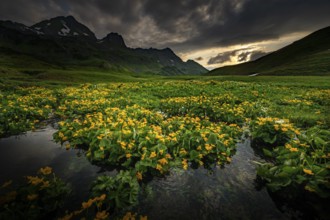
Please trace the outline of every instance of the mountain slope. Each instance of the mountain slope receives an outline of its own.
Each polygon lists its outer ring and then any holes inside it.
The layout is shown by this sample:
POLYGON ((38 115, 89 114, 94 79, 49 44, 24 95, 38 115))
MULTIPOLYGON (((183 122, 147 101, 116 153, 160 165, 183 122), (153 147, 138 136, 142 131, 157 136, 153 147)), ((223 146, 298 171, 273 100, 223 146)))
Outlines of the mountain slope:
POLYGON ((24 66, 19 64, 19 57, 29 57, 43 66, 48 63, 50 66, 60 68, 95 68, 108 71, 142 73, 148 73, 164 75, 201 74, 208 72, 205 68, 198 64, 190 61, 184 63, 171 49, 167 48, 161 50, 152 48, 148 49, 143 49, 139 48, 135 49, 127 47, 122 36, 116 33, 110 33, 102 39, 97 39, 94 33, 84 25, 80 23, 72 16, 65 17, 60 16, 58 17, 43 21, 29 27, 22 24, 9 21, 0 21, 0 63, 5 64, 4 60, 8 60, 7 54, 14 59, 17 66, 24 66))
POLYGON ((279 50, 269 54, 254 61, 231 66, 221 67, 211 71, 206 75, 247 75, 256 73, 264 75, 330 75, 330 27, 326 27, 315 32, 279 50))

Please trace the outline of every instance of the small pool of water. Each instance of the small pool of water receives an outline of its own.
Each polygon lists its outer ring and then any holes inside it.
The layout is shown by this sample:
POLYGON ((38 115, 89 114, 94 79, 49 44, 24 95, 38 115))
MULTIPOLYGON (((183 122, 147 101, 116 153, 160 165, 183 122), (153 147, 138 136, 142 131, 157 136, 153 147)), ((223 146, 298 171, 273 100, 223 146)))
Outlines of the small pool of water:
POLYGON ((255 156, 248 140, 242 144, 238 144, 237 152, 230 163, 223 168, 215 167, 212 173, 202 168, 194 170, 172 172, 172 174, 164 179, 155 179, 150 183, 151 191, 141 202, 139 206, 139 211, 147 214, 150 219, 206 219, 204 220, 214 219, 288 219, 287 216, 279 211, 265 189, 257 191, 255 186, 256 170, 254 160, 261 160, 255 156))
MULTIPOLYGON (((216 219, 263 219, 267 220, 276 219, 289 219, 293 216, 279 211, 266 189, 256 190, 255 182, 256 174, 256 165, 252 162, 262 160, 255 155, 248 139, 243 143, 238 145, 237 151, 231 162, 223 168, 215 167, 212 173, 202 168, 187 171, 179 170, 164 178, 154 178, 148 185, 141 195, 139 205, 133 210, 147 216, 149 220, 158 219, 205 219, 209 220, 216 219)), ((23 179, 21 176, 34 175, 40 167, 51 166, 56 174, 65 181, 72 185, 73 193, 70 202, 70 207, 79 207, 81 202, 87 199, 90 185, 97 176, 103 174, 114 175, 114 173, 105 172, 100 168, 91 164, 79 150, 67 150, 52 141, 52 135, 56 131, 52 126, 48 126, 43 129, 21 135, 0 139, 0 184, 10 179, 15 180, 23 179)))
POLYGON ((82 201, 88 198, 88 193, 91 183, 99 174, 101 169, 97 166, 91 165, 89 161, 77 150, 67 150, 59 144, 52 141, 52 135, 56 130, 50 126, 48 126, 43 129, 33 132, 26 132, 26 134, 0 139, 0 184, 11 179, 15 182, 22 181, 24 176, 35 175, 41 167, 50 166, 56 175, 72 185, 73 193, 70 203, 73 207, 79 207, 82 201))

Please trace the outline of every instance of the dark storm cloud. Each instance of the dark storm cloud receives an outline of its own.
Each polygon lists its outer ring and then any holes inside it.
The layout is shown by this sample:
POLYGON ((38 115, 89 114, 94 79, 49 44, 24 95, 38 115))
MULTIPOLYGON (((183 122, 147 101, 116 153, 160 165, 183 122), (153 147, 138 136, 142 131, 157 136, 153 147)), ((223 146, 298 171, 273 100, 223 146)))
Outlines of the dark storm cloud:
POLYGON ((227 62, 228 62, 232 59, 229 58, 231 57, 231 53, 219 53, 217 56, 213 57, 210 58, 207 64, 209 65, 216 64, 221 64, 227 62))
POLYGON ((216 0, 122 0, 118 1, 110 0, 13 0, 0 3, 0 19, 9 19, 24 23, 29 25, 55 16, 72 14, 79 21, 85 24, 93 30, 99 38, 110 32, 117 32, 123 35, 130 46, 155 47, 171 47, 178 52, 186 52, 190 50, 219 46, 224 47, 230 45, 248 43, 278 38, 286 34, 301 31, 310 32, 326 26, 330 25, 330 0, 324 0, 216 0))
POLYGON ((243 52, 238 55, 238 62, 244 62, 249 61, 249 58, 251 54, 251 52, 247 51, 245 52, 243 52))
POLYGON ((23 23, 27 25, 31 25, 44 19, 54 17, 63 14, 63 8, 66 6, 60 7, 57 3, 61 1, 43 0, 28 0, 30 1, 22 0, 7 0, 1 1, 0 14, 0 20, 10 20, 23 23))
POLYGON ((238 54, 238 62, 243 62, 252 61, 257 59, 268 54, 268 53, 265 52, 260 50, 257 50, 253 51, 245 51, 241 53, 238 54))
POLYGON ((235 57, 240 52, 244 50, 232 50, 234 51, 229 51, 221 53, 220 53, 214 57, 211 57, 208 62, 209 65, 216 64, 220 64, 231 61, 231 57, 235 57))
POLYGON ((268 54, 270 54, 263 51, 257 50, 258 51, 254 51, 251 53, 249 61, 252 61, 264 56, 268 54))
MULTIPOLYGON (((191 38, 185 43, 188 45, 197 45, 206 47, 217 46, 225 46, 280 38, 278 37, 295 32, 302 31, 310 32, 329 25, 330 17, 330 1, 324 0, 305 0, 307 1, 293 0, 288 1, 286 0, 251 0, 249 1, 237 1, 230 3, 227 1, 222 1, 218 4, 223 7, 221 13, 225 20, 217 19, 219 22, 207 25, 202 22, 198 25, 201 34, 195 37, 191 38)), ((213 18, 220 14, 211 11, 213 18)))

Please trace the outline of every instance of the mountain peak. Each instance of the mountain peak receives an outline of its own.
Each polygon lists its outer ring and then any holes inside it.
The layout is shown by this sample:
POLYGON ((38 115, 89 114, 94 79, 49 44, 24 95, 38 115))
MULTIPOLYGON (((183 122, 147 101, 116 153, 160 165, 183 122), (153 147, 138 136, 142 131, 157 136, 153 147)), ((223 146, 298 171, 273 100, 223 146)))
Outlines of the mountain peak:
POLYGON ((30 27, 37 31, 41 34, 59 37, 73 37, 88 38, 94 40, 96 40, 95 34, 87 27, 84 25, 78 22, 73 16, 69 15, 70 16, 60 16, 53 18, 38 23, 30 27))
POLYGON ((106 43, 110 45, 111 47, 118 48, 127 48, 127 47, 122 36, 121 35, 117 33, 112 32, 108 34, 106 34, 108 35, 99 42, 104 43, 106 43))

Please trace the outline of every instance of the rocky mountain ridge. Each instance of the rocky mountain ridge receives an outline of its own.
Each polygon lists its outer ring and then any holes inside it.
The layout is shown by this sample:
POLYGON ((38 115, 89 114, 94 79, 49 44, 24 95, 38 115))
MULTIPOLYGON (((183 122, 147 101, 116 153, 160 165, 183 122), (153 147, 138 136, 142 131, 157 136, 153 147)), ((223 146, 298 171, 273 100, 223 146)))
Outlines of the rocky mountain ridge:
POLYGON ((87 66, 110 70, 123 71, 128 71, 138 73, 148 73, 166 75, 199 74, 208 72, 204 67, 192 60, 184 62, 169 48, 161 49, 157 49, 151 48, 147 49, 127 47, 121 34, 111 32, 102 39, 97 39, 94 33, 86 26, 77 21, 73 16, 60 16, 48 20, 42 21, 29 27, 23 24, 10 21, 0 21, 0 53, 9 50, 13 53, 17 53, 27 55, 45 62, 62 67, 83 66, 87 66))

